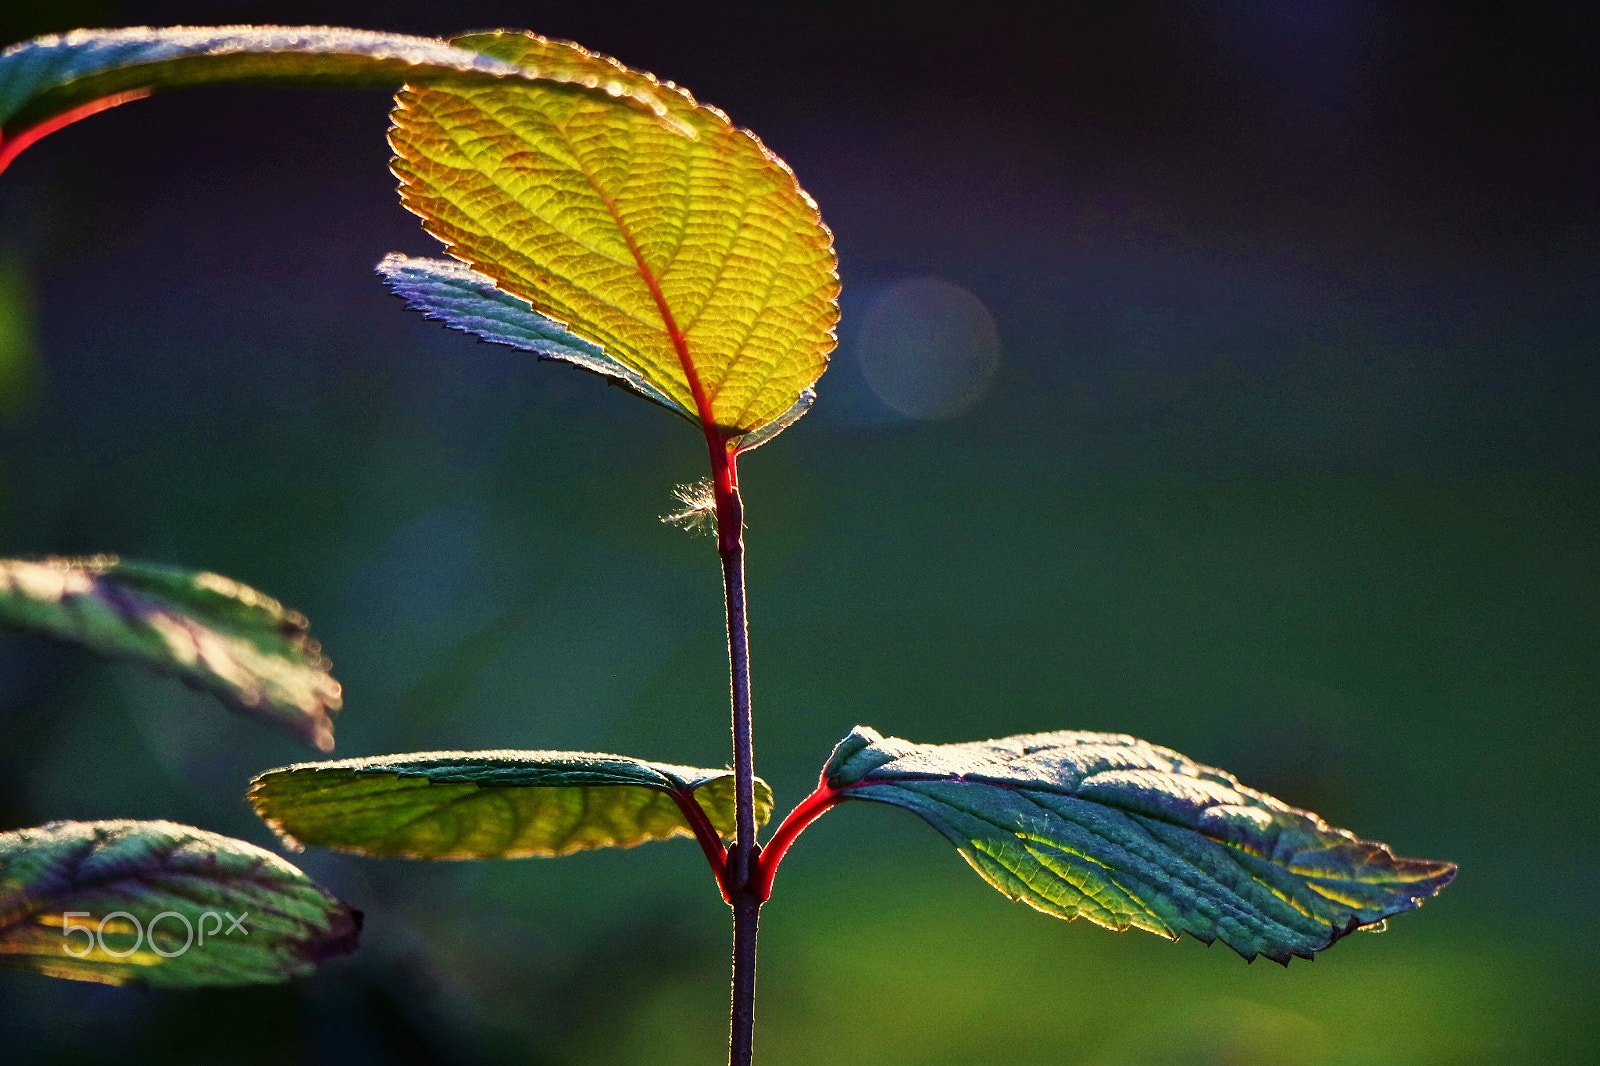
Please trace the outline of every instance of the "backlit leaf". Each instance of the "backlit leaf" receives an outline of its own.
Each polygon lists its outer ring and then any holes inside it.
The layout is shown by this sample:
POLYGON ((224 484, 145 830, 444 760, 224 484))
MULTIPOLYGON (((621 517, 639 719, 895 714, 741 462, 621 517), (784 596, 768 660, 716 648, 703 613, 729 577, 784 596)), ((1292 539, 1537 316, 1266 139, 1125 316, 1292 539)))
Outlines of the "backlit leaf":
MULTIPOLYGON (((229 26, 82 30, 21 42, 0 53, 0 170, 27 145, 55 129, 100 110, 165 89, 224 82, 272 82, 324 87, 389 87, 401 84, 498 82, 508 78, 571 81, 562 70, 545 71, 504 62, 430 38, 326 27, 229 26)), ((662 105, 644 86, 636 90, 611 81, 581 90, 624 97, 646 114, 662 112, 662 105)))
POLYGON ((320 961, 355 950, 362 917, 282 859, 249 843, 165 821, 62 822, 0 834, 0 965, 76 980, 167 987, 229 986, 279 982, 310 973, 320 961))
MULTIPOLYGON (((249 798, 259 814, 290 844, 326 846, 367 855, 443 859, 507 858, 562 855, 596 847, 629 847, 648 841, 695 835, 680 802, 694 796, 715 833, 726 839, 734 834, 734 784, 731 771, 690 768, 597 753, 504 750, 413 754, 297 765, 264 773, 253 782, 249 798)), ((772 802, 770 788, 756 781, 758 824, 769 818, 772 802)))
POLYGON ((568 332, 561 324, 531 309, 527 302, 497 288, 492 280, 453 260, 424 259, 391 254, 377 265, 377 272, 409 308, 487 341, 535 353, 542 358, 564 361, 605 377, 694 422, 694 414, 646 382, 637 372, 607 355, 603 349, 568 332))
POLYGON ((1127 735, 1064 731, 961 744, 918 745, 859 727, 838 746, 825 768, 822 782, 847 798, 883 802, 915 811, 950 840, 974 869, 1001 892, 1047 913, 1070 919, 1081 916, 1114 930, 1139 927, 1175 939, 1184 932, 1208 943, 1218 938, 1249 960, 1260 954, 1285 964, 1293 954, 1308 958, 1350 932, 1415 908, 1450 882, 1457 869, 1451 863, 1396 858, 1385 845, 1363 841, 1313 815, 1243 786, 1232 776, 1127 735))
POLYGON ((459 38, 452 42, 514 63, 656 95, 676 129, 634 109, 540 84, 409 88, 398 97, 391 137, 403 201, 452 252, 504 290, 596 345, 736 449, 767 438, 803 413, 835 341, 838 284, 831 235, 787 166, 716 109, 697 104, 686 92, 579 47, 522 33, 504 32, 459 38))
POLYGON ((325 752, 334 747, 331 713, 341 706, 341 692, 317 643, 308 636, 305 618, 253 589, 216 574, 95 557, 86 559, 0 560, 0 624, 81 644, 103 654, 132 659, 218 696, 235 709, 287 729, 325 752))

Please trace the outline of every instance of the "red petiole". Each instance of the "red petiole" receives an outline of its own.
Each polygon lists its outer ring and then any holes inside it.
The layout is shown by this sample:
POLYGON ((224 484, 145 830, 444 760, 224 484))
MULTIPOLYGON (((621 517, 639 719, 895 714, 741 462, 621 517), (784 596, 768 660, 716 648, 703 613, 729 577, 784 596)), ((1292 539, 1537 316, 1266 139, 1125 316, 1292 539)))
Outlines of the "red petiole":
MULTIPOLYGON (((797 837, 822 814, 847 797, 848 789, 834 789, 820 782, 818 787, 787 815, 766 845, 757 849, 752 859, 745 890, 763 904, 769 899, 777 869, 787 851, 797 837)), ((673 792, 673 796, 689 821, 713 871, 725 900, 731 903, 730 889, 732 874, 729 852, 692 793, 673 792)))
POLYGON ((725 901, 731 903, 730 891, 728 881, 728 851, 722 840, 692 792, 674 791, 670 793, 687 820, 711 867, 725 901))
POLYGON ((765 847, 758 854, 750 883, 751 891, 764 902, 769 898, 777 869, 788 849, 801 832, 823 813, 846 797, 846 790, 832 788, 820 781, 818 787, 787 815, 765 847))
POLYGON ((90 116, 126 103, 149 96, 151 89, 133 89, 93 100, 55 116, 9 137, 0 133, 0 172, 4 171, 15 157, 28 147, 43 137, 90 116))

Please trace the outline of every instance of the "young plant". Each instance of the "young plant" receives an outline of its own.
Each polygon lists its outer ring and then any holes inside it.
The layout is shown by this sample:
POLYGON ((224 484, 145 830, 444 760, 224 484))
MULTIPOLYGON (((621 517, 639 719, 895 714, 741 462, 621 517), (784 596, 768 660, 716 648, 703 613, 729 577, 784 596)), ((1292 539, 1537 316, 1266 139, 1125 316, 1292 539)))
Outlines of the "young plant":
MULTIPOLYGON (((805 414, 834 343, 838 285, 831 235, 791 171, 754 136, 679 88, 572 45, 510 30, 414 45, 390 133, 401 199, 454 258, 385 257, 377 271, 406 303, 453 328, 597 373, 678 415, 705 438, 710 488, 685 492, 682 519, 714 521, 725 594, 731 689, 732 770, 687 768, 611 754, 539 751, 440 752, 303 764, 266 772, 251 785, 249 800, 289 846, 312 844, 368 855, 459 860, 550 855, 692 835, 734 915, 730 1063, 742 1066, 753 1059, 757 924, 783 857, 807 825, 830 808, 855 799, 907 808, 929 822, 993 887, 1050 915, 1228 944, 1246 959, 1309 957, 1350 933, 1416 907, 1454 877, 1451 863, 1405 859, 1171 751, 1125 735, 1064 731, 958 744, 918 745, 858 726, 833 749, 815 791, 789 813, 764 845, 756 835, 773 810, 770 790, 755 774, 739 459, 805 414)), ((0 56, 0 157, 47 129, 157 87, 242 77, 370 79, 377 51, 338 50, 350 31, 141 31, 137 49, 115 34, 29 43, 0 56), (49 67, 70 72, 30 84, 10 72, 49 67), (19 114, 39 124, 12 132, 19 114)))

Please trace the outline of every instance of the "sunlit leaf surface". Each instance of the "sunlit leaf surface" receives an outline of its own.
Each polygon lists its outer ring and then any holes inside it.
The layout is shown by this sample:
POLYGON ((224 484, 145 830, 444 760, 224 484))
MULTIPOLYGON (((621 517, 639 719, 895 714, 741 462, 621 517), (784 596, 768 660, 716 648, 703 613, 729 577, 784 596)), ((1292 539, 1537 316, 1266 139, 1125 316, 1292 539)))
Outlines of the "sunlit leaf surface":
POLYGON ((719 436, 748 447, 745 437, 771 427, 762 440, 800 415, 834 345, 838 284, 831 235, 789 169, 755 138, 681 90, 567 43, 507 31, 459 38, 454 42, 509 62, 659 96, 670 120, 547 84, 409 88, 399 96, 391 136, 403 201, 451 251, 497 285, 596 345, 719 436))
POLYGON ((310 973, 319 961, 355 950, 361 915, 325 892, 292 864, 248 843, 168 821, 62 822, 0 834, 0 965, 76 980, 169 987, 228 986, 278 982, 310 973))
POLYGON ((1234 777, 1128 735, 1062 731, 963 744, 918 745, 859 727, 836 748, 824 771, 823 782, 846 797, 887 803, 916 812, 948 838, 977 872, 1003 893, 1045 912, 1070 919, 1081 916, 1112 929, 1142 928, 1175 939, 1184 932, 1208 943, 1220 939, 1249 960, 1260 954, 1285 964, 1293 954, 1308 958, 1351 931, 1415 908, 1450 882, 1456 869, 1451 863, 1396 858, 1385 845, 1363 841, 1313 815, 1241 785, 1234 777))
MULTIPOLYGON (((430 38, 326 27, 230 26, 83 30, 21 42, 0 53, 0 170, 29 143, 71 121, 155 91, 220 82, 273 82, 325 87, 387 87, 401 84, 499 82, 506 78, 570 80, 562 70, 545 71, 511 64, 430 38)), ((607 83, 595 91, 625 96, 645 115, 661 111, 663 105, 644 86, 638 91, 607 83)))
POLYGON ((394 293, 404 299, 408 307, 483 340, 535 353, 542 358, 564 361, 605 377, 694 422, 695 414, 650 385, 635 371, 606 354, 603 349, 568 332, 561 324, 533 310, 527 302, 497 288, 492 280, 453 260, 427 259, 390 254, 375 268, 394 293))
MULTIPOLYGON (((249 796, 258 813, 290 844, 326 846, 367 855, 446 859, 502 858, 562 855, 596 847, 629 847, 648 841, 693 835, 693 828, 674 797, 695 797, 715 832, 725 838, 734 834, 734 789, 731 771, 690 768, 597 753, 530 751, 424 753, 297 765, 268 772, 255 780, 249 796)), ((758 823, 769 818, 772 802, 770 788, 756 781, 758 823)))
POLYGON ((341 690, 318 646, 307 634, 305 619, 267 596, 218 574, 101 558, 0 561, 0 624, 81 644, 99 653, 132 659, 220 697, 232 707, 293 732, 322 751, 333 748, 332 712, 341 706, 341 690))

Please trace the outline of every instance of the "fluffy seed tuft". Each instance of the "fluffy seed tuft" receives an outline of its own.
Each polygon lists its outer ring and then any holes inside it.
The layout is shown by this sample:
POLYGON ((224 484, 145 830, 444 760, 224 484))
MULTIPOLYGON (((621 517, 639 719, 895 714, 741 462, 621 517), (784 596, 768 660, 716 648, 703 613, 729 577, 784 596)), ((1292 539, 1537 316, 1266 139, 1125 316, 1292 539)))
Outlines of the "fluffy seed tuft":
POLYGON ((687 531, 715 532, 717 510, 714 491, 710 479, 703 479, 676 487, 673 494, 681 506, 679 510, 661 517, 661 521, 678 526, 687 531))

